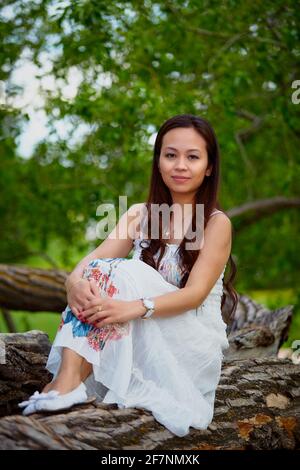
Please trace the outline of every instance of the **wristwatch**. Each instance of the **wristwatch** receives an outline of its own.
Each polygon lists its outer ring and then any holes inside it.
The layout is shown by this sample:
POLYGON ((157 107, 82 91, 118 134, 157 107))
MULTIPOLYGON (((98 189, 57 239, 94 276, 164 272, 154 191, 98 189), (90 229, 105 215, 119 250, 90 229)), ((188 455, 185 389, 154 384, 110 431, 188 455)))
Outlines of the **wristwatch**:
POLYGON ((144 297, 144 298, 139 299, 142 300, 143 304, 147 310, 146 311, 141 317, 143 319, 147 319, 151 317, 155 310, 154 300, 148 297, 144 297))

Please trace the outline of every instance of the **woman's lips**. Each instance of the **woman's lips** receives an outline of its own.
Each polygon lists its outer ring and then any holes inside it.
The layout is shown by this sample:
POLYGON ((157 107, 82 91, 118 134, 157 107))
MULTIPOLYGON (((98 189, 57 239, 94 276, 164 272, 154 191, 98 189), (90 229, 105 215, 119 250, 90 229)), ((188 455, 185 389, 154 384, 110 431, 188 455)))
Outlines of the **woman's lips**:
POLYGON ((176 177, 172 176, 172 178, 173 178, 175 182, 182 183, 187 181, 191 178, 180 177, 176 177))

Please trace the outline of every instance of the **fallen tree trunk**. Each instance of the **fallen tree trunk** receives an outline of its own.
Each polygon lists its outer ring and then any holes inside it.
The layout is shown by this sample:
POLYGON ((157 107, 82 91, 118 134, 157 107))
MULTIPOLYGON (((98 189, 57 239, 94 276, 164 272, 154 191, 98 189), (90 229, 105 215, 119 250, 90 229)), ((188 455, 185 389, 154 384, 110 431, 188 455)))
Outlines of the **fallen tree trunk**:
MULTIPOLYGON (((239 303, 234 319, 227 327, 230 348, 225 353, 222 375, 216 394, 214 420, 206 431, 191 429, 189 435, 182 438, 175 436, 156 421, 150 412, 132 408, 119 410, 117 406, 100 403, 89 404, 52 414, 35 414, 28 417, 22 416, 17 404, 37 390, 41 391, 45 384, 51 380, 51 374, 44 368, 51 346, 46 334, 40 331, 21 333, 0 334, 0 415, 0 449, 208 449, 300 449, 300 433, 300 374, 299 366, 286 359, 277 358, 278 349, 287 338, 292 315, 292 305, 271 312, 245 295, 239 297, 239 303)), ((5 286, 0 287, 0 303, 7 308, 38 311, 62 311, 66 305, 64 286, 65 273, 56 271, 34 270, 26 268, 12 268, 3 275, 3 264, 0 268, 0 277, 6 276, 5 286), (3 296, 8 299, 4 305, 3 296)))
POLYGON ((65 307, 67 302, 64 282, 67 276, 66 271, 34 268, 23 266, 16 266, 0 264, 0 307, 12 310, 27 310, 31 312, 39 312, 43 311, 52 312, 61 312, 65 307))
MULTIPOLYGON (((51 346, 47 335, 40 331, 30 331, 25 333, 0 334, 0 416, 11 414, 18 411, 17 403, 25 399, 37 389, 41 389, 51 380, 51 376, 44 368, 51 346)), ((292 314, 292 305, 273 311, 266 309, 245 296, 241 296, 239 306, 236 312, 234 321, 228 327, 228 336, 230 347, 224 354, 227 360, 277 356, 280 345, 287 337, 292 314)))
MULTIPOLYGON (((18 411, 17 403, 25 399, 35 391, 43 388, 51 379, 51 375, 44 368, 51 346, 47 335, 40 331, 30 331, 25 333, 0 334, 0 416, 11 414, 18 411)), ((277 356, 280 345, 287 337, 292 314, 292 305, 273 311, 266 309, 245 296, 240 296, 240 302, 233 321, 228 327, 228 336, 230 347, 224 354, 227 360, 277 356)))
POLYGON ((200 449, 271 449, 275 448, 296 449, 300 448, 300 368, 288 359, 279 359, 275 357, 238 360, 224 360, 221 379, 216 394, 214 420, 206 431, 191 429, 190 434, 181 439, 175 436, 156 421, 150 412, 133 408, 120 410, 114 405, 108 405, 99 402, 75 407, 71 410, 45 414, 35 414, 25 418, 16 404, 27 397, 37 389, 41 390, 51 379, 51 374, 44 368, 51 345, 46 334, 37 330, 21 334, 0 334, 0 400, 2 415, 11 414, 0 419, 0 449, 7 449, 200 449))
POLYGON ((51 347, 47 333, 35 330, 24 333, 16 333, 0 334, 0 416, 11 414, 19 411, 17 404, 24 399, 26 399, 36 390, 42 389, 53 377, 45 368, 46 361, 51 347))
POLYGON ((277 356, 280 347, 288 338, 288 334, 292 318, 293 309, 293 305, 289 305, 272 311, 254 301, 254 300, 245 295, 239 295, 239 300, 233 321, 227 326, 227 331, 230 347, 225 353, 226 358, 231 359, 243 359, 256 357, 277 356))
POLYGON ((216 395, 214 419, 206 431, 191 429, 187 436, 179 438, 166 429, 155 420, 150 412, 132 408, 118 409, 116 405, 96 403, 74 407, 70 410, 46 414, 36 413, 27 417, 20 414, 0 418, 0 449, 100 449, 120 449, 124 450, 137 449, 157 450, 176 449, 194 450, 233 449, 300 449, 300 378, 299 367, 287 359, 270 358, 235 361, 225 361, 216 395))

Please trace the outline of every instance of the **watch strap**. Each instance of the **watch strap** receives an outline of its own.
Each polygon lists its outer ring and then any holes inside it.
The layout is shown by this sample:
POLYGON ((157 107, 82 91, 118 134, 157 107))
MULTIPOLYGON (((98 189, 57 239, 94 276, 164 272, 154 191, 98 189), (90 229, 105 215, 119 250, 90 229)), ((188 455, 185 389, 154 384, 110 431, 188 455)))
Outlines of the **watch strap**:
POLYGON ((152 299, 145 297, 140 299, 141 301, 142 299, 143 304, 147 310, 146 311, 141 317, 142 319, 146 319, 150 318, 153 314, 154 312, 154 308, 149 308, 144 301, 145 300, 151 300, 153 303, 152 299))

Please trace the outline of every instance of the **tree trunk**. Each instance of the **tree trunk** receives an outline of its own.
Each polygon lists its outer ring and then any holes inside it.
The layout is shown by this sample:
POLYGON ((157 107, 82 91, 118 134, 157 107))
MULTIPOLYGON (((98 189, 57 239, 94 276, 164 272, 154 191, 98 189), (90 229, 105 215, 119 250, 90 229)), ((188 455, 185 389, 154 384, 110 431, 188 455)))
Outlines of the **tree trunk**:
MULTIPOLYGON (((116 404, 95 403, 87 405, 78 405, 69 410, 52 413, 36 413, 27 417, 22 415, 20 410, 18 414, 0 418, 0 449, 73 449, 105 449, 110 450, 119 449, 126 450, 135 449, 160 450, 191 449, 195 450, 218 449, 300 449, 300 380, 299 367, 287 359, 269 358, 260 358, 237 361, 224 361, 221 379, 216 394, 214 419, 206 430, 197 430, 191 427, 189 435, 179 438, 173 434, 157 422, 150 412, 134 408, 118 409, 116 404)), ((46 383, 43 378, 39 385, 46 383)))
POLYGON ((293 309, 293 305, 289 305, 272 311, 254 301, 246 295, 239 295, 239 300, 237 309, 233 321, 227 326, 227 331, 230 347, 225 353, 226 359, 242 359, 277 355, 280 347, 288 338, 288 334, 292 318, 293 309))
POLYGON ((14 333, 0 334, 0 416, 20 412, 17 403, 28 398, 36 389, 40 390, 51 380, 52 376, 45 368, 46 361, 51 347, 47 334, 41 331, 34 330, 24 333, 14 333))
POLYGON ((56 270, 52 270, 0 264, 0 307, 12 310, 27 310, 31 312, 39 312, 43 311, 50 312, 61 312, 66 306, 67 301, 64 283, 67 276, 66 271, 56 270))
MULTIPOLYGON (((40 390, 53 378, 45 367, 51 345, 46 334, 36 330, 23 333, 0 334, 0 449, 200 449, 300 449, 300 366, 287 359, 277 359, 278 349, 287 337, 291 319, 293 305, 273 311, 266 309, 245 295, 239 297, 239 303, 234 319, 227 328, 230 347, 225 353, 221 379, 216 394, 214 419, 207 430, 202 431, 191 428, 188 436, 179 438, 157 423, 150 412, 137 409, 118 409, 116 405, 97 403, 76 406, 70 410, 53 413, 23 416, 16 404, 29 397, 35 390, 40 390)), ((66 306, 64 283, 66 272, 0 266, 0 303, 4 308, 37 311, 50 311, 61 312, 66 306)))

